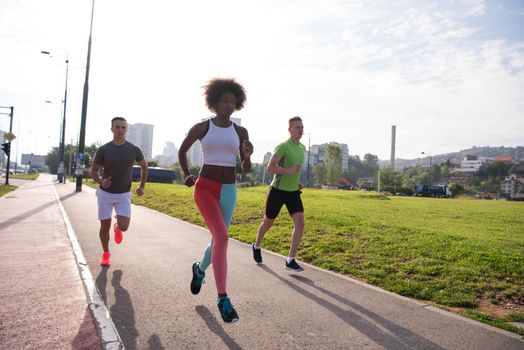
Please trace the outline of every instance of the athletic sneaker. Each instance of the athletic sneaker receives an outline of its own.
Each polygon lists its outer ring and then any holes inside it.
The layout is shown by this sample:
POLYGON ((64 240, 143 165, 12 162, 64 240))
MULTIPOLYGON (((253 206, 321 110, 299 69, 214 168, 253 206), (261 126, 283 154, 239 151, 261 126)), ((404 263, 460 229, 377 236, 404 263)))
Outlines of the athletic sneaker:
POLYGON ((295 259, 292 259, 289 263, 286 259, 286 263, 285 268, 288 270, 298 271, 302 271, 304 270, 302 266, 297 263, 295 259))
POLYGON ((115 243, 119 244, 122 242, 123 238, 123 233, 118 227, 117 223, 115 223, 114 226, 114 237, 115 243))
POLYGON ((217 301, 218 308, 220 312, 222 318, 224 322, 229 323, 235 322, 239 320, 239 319, 238 315, 235 310, 231 304, 230 299, 227 297, 222 297, 224 298, 219 298, 217 301))
POLYGON ((190 284, 190 289, 192 294, 195 295, 199 293, 202 285, 204 283, 205 273, 206 272, 202 271, 202 274, 198 273, 199 263, 195 262, 192 266, 192 280, 190 284))
POLYGON ((110 266, 110 253, 108 252, 104 252, 102 255, 101 261, 100 264, 102 266, 110 266))
POLYGON ((254 259, 256 263, 262 263, 262 259, 261 250, 260 248, 255 248, 255 244, 253 242, 252 246, 253 254, 253 259, 254 259))

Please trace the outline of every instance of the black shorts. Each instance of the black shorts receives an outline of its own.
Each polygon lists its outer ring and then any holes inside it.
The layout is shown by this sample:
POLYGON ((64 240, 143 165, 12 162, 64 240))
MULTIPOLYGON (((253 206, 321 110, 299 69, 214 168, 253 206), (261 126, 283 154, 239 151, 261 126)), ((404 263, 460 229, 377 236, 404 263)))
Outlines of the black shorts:
POLYGON ((266 204, 266 210, 265 214, 267 218, 274 219, 277 217, 283 205, 285 205, 290 215, 292 215, 295 213, 304 211, 302 201, 300 196, 302 192, 300 190, 294 191, 285 191, 271 187, 267 195, 266 204))

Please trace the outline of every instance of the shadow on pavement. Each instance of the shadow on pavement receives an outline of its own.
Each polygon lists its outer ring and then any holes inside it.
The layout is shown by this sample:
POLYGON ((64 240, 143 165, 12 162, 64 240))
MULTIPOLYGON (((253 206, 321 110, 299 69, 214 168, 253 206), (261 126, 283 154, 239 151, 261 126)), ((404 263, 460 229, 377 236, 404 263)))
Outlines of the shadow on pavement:
POLYGON ((9 219, 3 222, 0 222, 0 228, 3 230, 7 229, 8 227, 13 225, 33 215, 38 213, 47 208, 56 204, 57 202, 56 200, 52 200, 40 206, 23 213, 9 219))
POLYGON ((152 334, 148 340, 148 350, 163 350, 165 349, 161 342, 160 338, 155 334, 152 334))
POLYGON ((123 274, 121 270, 115 270, 111 281, 114 291, 115 302, 110 308, 110 314, 123 342, 125 348, 130 350, 137 349, 137 339, 139 335, 135 325, 135 317, 134 310, 129 292, 121 286, 122 274, 123 274))
POLYGON ((205 322, 210 331, 211 331, 220 337, 224 342, 228 349, 242 349, 239 344, 236 343, 224 330, 222 326, 218 323, 216 319, 213 315, 209 310, 210 309, 200 305, 195 308, 197 312, 205 322))
POLYGON ((101 349, 101 345, 99 337, 93 325, 93 320, 89 308, 88 306, 85 311, 84 316, 77 335, 73 340, 71 345, 71 349, 76 350, 84 350, 101 349))
POLYGON ((68 199, 80 193, 78 192, 74 191, 66 195, 62 196, 59 197, 60 201, 63 201, 68 199))
POLYGON ((386 329, 385 331, 356 313, 349 310, 345 310, 334 304, 306 290, 286 279, 280 276, 271 269, 265 265, 257 265, 263 270, 281 281, 298 293, 308 298, 322 306, 346 323, 371 339, 380 345, 387 349, 436 349, 443 350, 443 348, 427 339, 391 322, 372 312, 348 300, 322 288, 315 286, 314 282, 307 278, 300 276, 292 275, 290 276, 296 280, 313 287, 327 295, 345 304, 372 319, 386 329))
POLYGON ((101 270, 95 281, 96 285, 101 296, 107 308, 106 299, 106 293, 107 279, 107 275, 109 268, 108 266, 101 266, 101 270))
MULTIPOLYGON (((25 181, 24 184, 30 183, 30 186, 21 187, 17 187, 16 191, 21 191, 19 192, 26 191, 30 191, 36 189, 34 188, 50 187, 55 185, 52 183, 42 183, 37 185, 34 183, 32 183, 32 180, 19 180, 21 181, 25 181)), ((15 186, 19 186, 20 185, 16 185, 15 183, 15 186)), ((13 184, 9 184, 12 185, 14 185, 13 184)))

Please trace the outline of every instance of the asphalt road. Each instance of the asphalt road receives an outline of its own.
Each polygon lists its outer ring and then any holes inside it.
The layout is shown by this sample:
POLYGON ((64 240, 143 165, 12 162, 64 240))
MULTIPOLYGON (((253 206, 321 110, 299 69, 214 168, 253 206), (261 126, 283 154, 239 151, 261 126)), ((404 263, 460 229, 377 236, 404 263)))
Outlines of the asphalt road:
POLYGON ((229 276, 228 292, 240 318, 235 324, 223 324, 216 306, 216 290, 211 266, 201 293, 195 297, 189 290, 192 263, 199 260, 210 236, 206 230, 143 207, 133 206, 131 224, 121 246, 110 242, 112 256, 110 268, 100 268, 101 248, 98 235, 97 205, 93 190, 84 185, 82 192, 74 193, 74 184, 56 184, 58 192, 97 285, 126 349, 433 349, 524 349, 524 343, 519 336, 457 316, 340 275, 324 271, 305 264, 305 272, 293 273, 284 269, 284 257, 263 250, 264 265, 257 265, 252 261, 250 245, 233 240, 229 241, 229 276))

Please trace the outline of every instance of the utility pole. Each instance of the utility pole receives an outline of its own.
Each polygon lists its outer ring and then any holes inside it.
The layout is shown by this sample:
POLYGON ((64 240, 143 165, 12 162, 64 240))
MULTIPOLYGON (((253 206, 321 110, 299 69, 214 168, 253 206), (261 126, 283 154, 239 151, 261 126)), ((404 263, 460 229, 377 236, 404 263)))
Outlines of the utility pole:
POLYGON ((61 182, 65 184, 66 174, 66 170, 64 165, 65 143, 66 121, 67 98, 68 80, 68 67, 69 61, 67 58, 65 62, 66 64, 66 69, 65 88, 63 104, 63 113, 62 128, 60 144, 60 148, 59 163, 61 163, 65 173, 62 174, 61 182))
POLYGON ((308 137, 308 151, 307 168, 307 186, 305 187, 309 188, 310 186, 310 134, 308 137))
POLYGON ((87 60, 86 67, 86 71, 83 95, 82 110, 80 132, 79 143, 77 152, 76 163, 76 192, 82 191, 82 187, 83 167, 84 162, 86 122, 87 113, 88 97, 89 86, 88 82, 89 78, 90 62, 91 51, 92 37, 92 32, 95 0, 92 0, 92 9, 90 27, 90 32, 88 42, 87 60))

